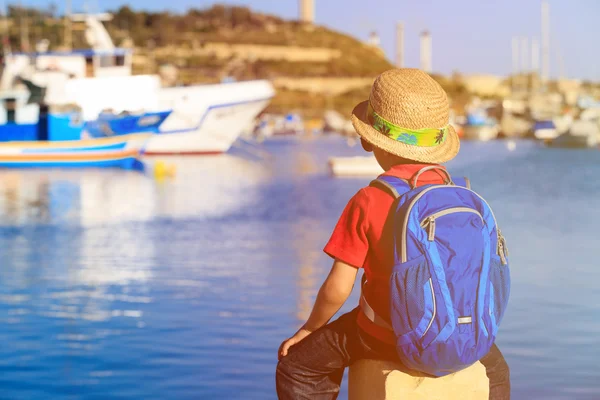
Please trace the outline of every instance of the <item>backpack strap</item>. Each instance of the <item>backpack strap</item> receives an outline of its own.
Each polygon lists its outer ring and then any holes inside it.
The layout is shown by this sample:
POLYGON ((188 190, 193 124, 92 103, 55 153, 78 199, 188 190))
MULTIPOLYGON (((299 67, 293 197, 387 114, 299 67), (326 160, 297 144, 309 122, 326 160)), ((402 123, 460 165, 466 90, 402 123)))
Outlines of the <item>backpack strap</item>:
POLYGON ((399 198, 403 193, 407 192, 411 189, 410 185, 408 181, 394 176, 381 175, 370 183, 369 186, 376 187, 391 195, 395 199, 399 198))
POLYGON ((431 165, 433 166, 428 166, 421 169, 410 179, 410 185, 411 189, 417 188, 418 179, 421 174, 427 171, 431 171, 433 170, 437 171, 442 172, 441 175, 443 175, 444 182, 449 185, 454 184, 450 175, 446 169, 441 166, 435 165, 431 165))
MULTIPOLYGON (((411 190, 411 186, 407 180, 398 177, 382 175, 371 182, 369 186, 378 188, 391 195, 394 199, 398 199, 403 194, 411 190)), ((387 330, 393 330, 392 326, 379 316, 375 312, 371 306, 368 303, 364 295, 364 287, 367 282, 366 277, 363 273, 361 285, 361 293, 359 303, 361 310, 367 318, 375 324, 387 330)))
POLYGON ((468 189, 471 189, 470 181, 467 177, 463 177, 461 178, 453 178, 453 181, 455 185, 464 187, 468 189))
POLYGON ((364 286, 366 283, 366 277, 363 273, 361 284, 361 294, 360 298, 359 303, 360 308, 367 318, 375 324, 385 329, 392 331, 393 327, 382 318, 378 316, 372 308, 368 303, 364 295, 364 286))

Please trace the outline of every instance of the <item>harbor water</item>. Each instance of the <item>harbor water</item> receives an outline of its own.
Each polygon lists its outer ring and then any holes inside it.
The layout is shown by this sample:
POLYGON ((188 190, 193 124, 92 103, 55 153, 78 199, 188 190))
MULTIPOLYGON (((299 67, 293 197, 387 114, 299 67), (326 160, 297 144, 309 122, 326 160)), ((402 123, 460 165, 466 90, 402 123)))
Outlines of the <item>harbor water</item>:
MULTIPOLYGON (((332 262, 321 250, 348 199, 371 178, 331 178, 327 168, 328 156, 361 155, 360 146, 349 147, 345 140, 335 136, 312 140, 276 139, 261 144, 261 159, 238 149, 231 154, 203 158, 161 159, 176 164, 177 174, 173 178, 123 171, 0 171, 0 343, 0 399, 275 399, 274 378, 278 345, 308 317, 315 295, 332 262)), ((511 257, 512 289, 509 306, 497 342, 510 365, 514 399, 600 399, 600 285, 597 247, 600 222, 600 151, 547 149, 533 142, 517 142, 515 147, 503 142, 464 142, 459 157, 448 165, 453 174, 469 175, 474 189, 491 202, 506 238, 511 257)), ((356 289, 342 311, 353 309, 358 299, 356 289)))

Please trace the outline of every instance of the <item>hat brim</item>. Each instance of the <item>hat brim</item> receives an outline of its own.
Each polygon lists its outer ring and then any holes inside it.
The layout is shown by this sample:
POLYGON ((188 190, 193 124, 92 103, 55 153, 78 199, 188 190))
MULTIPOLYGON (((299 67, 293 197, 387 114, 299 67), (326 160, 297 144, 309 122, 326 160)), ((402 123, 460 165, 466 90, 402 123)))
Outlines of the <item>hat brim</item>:
POLYGON ((460 141, 456 132, 453 126, 449 124, 446 138, 442 144, 430 147, 421 147, 400 142, 386 136, 373 128, 366 118, 368 105, 369 101, 367 100, 358 104, 353 110, 351 119, 354 127, 359 136, 374 146, 384 151, 406 159, 412 160, 425 163, 443 163, 451 160, 458 154, 460 147, 460 141))

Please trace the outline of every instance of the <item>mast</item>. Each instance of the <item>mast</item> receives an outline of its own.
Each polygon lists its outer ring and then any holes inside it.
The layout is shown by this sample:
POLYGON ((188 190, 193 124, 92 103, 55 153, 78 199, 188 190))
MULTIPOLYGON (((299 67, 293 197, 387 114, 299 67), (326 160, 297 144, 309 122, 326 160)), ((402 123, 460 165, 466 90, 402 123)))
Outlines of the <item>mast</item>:
POLYGON ((30 48, 28 28, 26 13, 26 10, 22 6, 21 0, 19 0, 18 5, 19 9, 20 35, 20 43, 21 51, 25 52, 29 52, 30 48))
POLYGON ((430 33, 426 30, 421 33, 421 37, 420 46, 421 44, 420 55, 421 69, 428 73, 432 73, 432 42, 430 33))
POLYGON ((531 42, 531 70, 532 74, 531 77, 531 82, 532 88, 535 92, 537 90, 539 77, 539 42, 537 38, 533 38, 531 42))
POLYGON ((550 71, 550 39, 549 16, 549 6, 546 0, 542 1, 541 9, 542 47, 542 62, 541 75, 543 86, 548 82, 550 71))
POLYGON ((6 4, 3 1, 2 5, 3 13, 3 24, 2 28, 3 32, 2 36, 3 48, 3 53, 4 57, 11 54, 11 49, 9 35, 8 16, 8 12, 6 4))
POLYGON ((404 26, 402 22, 398 22, 396 26, 396 68, 404 68, 404 26))
POLYGON ((515 93, 519 88, 519 83, 520 81, 519 76, 520 72, 519 53, 519 39, 517 36, 513 36, 512 41, 512 67, 513 71, 512 82, 512 89, 515 93))
POLYGON ((64 46, 68 49, 66 50, 71 50, 72 48, 72 37, 71 14, 71 0, 66 0, 65 17, 65 21, 64 25, 65 27, 65 33, 64 46))
POLYGON ((529 41, 527 37, 521 37, 521 61, 522 77, 521 75, 522 81, 522 87, 526 93, 529 89, 529 67, 528 63, 529 59, 529 41))

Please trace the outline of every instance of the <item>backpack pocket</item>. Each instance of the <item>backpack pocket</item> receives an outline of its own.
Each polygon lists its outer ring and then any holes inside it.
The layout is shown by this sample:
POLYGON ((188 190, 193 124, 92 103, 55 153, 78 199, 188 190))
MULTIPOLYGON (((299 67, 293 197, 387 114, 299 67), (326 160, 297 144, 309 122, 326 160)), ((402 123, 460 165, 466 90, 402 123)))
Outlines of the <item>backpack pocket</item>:
POLYGON ((510 288, 510 276, 508 264, 504 265, 500 257, 496 255, 491 256, 489 276, 490 281, 489 292, 489 311, 491 325, 492 335, 496 336, 498 329, 498 327, 502 319, 508 303, 510 288))
POLYGON ((429 331, 436 316, 436 298, 429 266, 426 257, 422 255, 412 260, 396 265, 393 270, 391 277, 391 322, 397 337, 408 336, 414 339, 420 339, 429 331))

